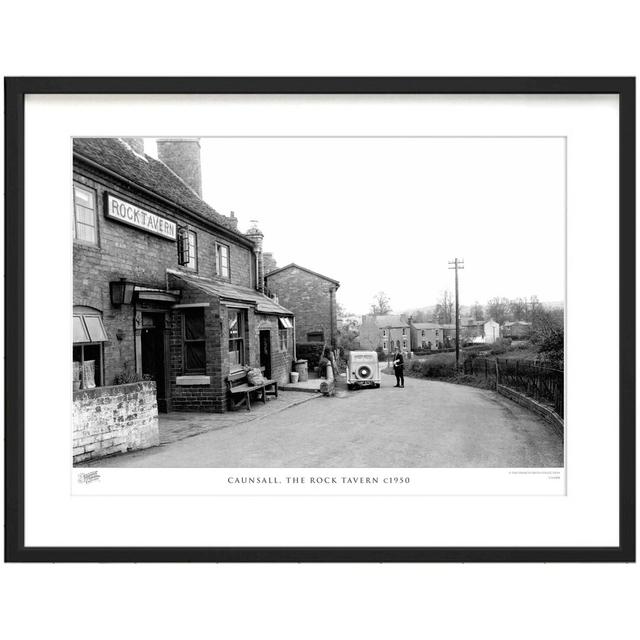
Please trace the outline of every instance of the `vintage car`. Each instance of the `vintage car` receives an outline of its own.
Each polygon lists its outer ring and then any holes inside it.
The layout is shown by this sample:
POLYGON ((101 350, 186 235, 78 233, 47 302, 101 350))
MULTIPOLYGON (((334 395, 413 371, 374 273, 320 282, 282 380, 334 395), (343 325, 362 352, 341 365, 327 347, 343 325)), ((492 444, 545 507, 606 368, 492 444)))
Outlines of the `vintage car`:
POLYGON ((359 387, 370 386, 379 389, 381 380, 378 356, 375 351, 351 351, 348 357, 347 374, 346 372, 347 385, 349 390, 359 387))

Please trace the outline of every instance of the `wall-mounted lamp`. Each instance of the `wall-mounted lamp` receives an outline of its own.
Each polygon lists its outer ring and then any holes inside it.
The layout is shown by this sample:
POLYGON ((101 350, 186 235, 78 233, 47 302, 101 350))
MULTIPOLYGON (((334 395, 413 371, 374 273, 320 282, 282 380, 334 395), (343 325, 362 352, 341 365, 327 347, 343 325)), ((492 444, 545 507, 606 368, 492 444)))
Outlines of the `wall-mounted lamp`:
POLYGON ((131 304, 135 285, 129 282, 124 278, 120 278, 120 281, 110 281, 110 295, 112 304, 118 306, 124 304, 131 304))

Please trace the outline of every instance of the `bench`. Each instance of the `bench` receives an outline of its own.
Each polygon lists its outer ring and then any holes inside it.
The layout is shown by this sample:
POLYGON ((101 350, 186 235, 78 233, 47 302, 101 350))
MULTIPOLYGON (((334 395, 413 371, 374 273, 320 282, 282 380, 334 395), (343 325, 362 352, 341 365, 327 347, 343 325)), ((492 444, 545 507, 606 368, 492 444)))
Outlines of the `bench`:
POLYGON ((251 405, 250 396, 252 392, 260 392, 260 398, 265 405, 267 401, 266 395, 272 395, 278 398, 278 383, 274 380, 265 380, 261 385, 248 385, 246 369, 229 374, 226 381, 228 390, 230 409, 236 410, 245 403, 247 411, 251 411, 251 405))

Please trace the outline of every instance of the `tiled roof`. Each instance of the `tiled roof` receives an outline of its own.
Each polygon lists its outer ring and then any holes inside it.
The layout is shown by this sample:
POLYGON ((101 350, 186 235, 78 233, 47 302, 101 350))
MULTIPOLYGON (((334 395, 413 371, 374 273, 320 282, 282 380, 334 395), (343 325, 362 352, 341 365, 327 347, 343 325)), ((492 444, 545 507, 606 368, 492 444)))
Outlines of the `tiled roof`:
POLYGON ((413 323, 412 326, 413 327, 417 329, 438 329, 442 326, 436 323, 413 323))
POLYGON ((409 325, 406 321, 402 320, 399 315, 378 315, 374 316, 368 316, 369 320, 373 320, 377 328, 385 328, 389 327, 396 328, 402 328, 409 327, 409 325))
POLYGON ((73 153, 88 159, 177 205, 199 215, 220 226, 247 242, 247 237, 235 228, 235 223, 225 216, 219 213, 205 202, 179 177, 164 163, 147 155, 142 156, 135 153, 131 147, 118 138, 73 138, 73 153))
POLYGON ((194 278, 179 272, 169 271, 171 275, 182 280, 191 286, 199 289, 205 293, 218 297, 223 301, 242 302, 256 305, 256 310, 260 313, 280 315, 294 315, 291 311, 273 301, 272 299, 253 289, 225 282, 208 280, 203 278, 194 278))
POLYGON ((336 280, 328 277, 304 267, 301 266, 294 263, 289 263, 291 264, 281 267, 277 268, 271 271, 265 275, 265 279, 272 275, 292 268, 296 268, 311 274, 335 284, 339 287, 340 283, 336 280))

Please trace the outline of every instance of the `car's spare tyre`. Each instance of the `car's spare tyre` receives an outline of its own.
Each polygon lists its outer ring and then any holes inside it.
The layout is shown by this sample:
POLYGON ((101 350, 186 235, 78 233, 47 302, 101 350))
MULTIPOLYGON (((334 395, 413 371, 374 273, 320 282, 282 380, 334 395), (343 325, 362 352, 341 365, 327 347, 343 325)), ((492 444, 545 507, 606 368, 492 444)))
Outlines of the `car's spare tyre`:
POLYGON ((367 379, 371 377, 372 375, 372 371, 370 367, 366 365, 363 365, 358 368, 357 373, 358 377, 362 379, 367 379))

